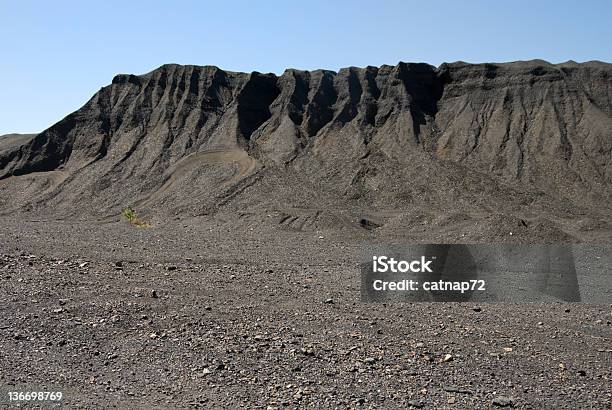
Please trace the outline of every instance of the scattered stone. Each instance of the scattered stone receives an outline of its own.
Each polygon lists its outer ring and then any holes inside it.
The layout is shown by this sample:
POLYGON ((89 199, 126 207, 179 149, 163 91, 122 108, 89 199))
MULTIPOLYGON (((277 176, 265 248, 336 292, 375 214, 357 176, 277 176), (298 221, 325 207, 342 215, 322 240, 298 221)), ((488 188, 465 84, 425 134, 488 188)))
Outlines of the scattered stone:
POLYGON ((364 363, 369 364, 374 364, 376 361, 376 359, 372 357, 367 357, 364 361, 364 363))
POLYGON ((502 407, 513 407, 514 405, 514 401, 510 398, 503 396, 497 396, 492 400, 492 404, 495 406, 502 407))
POLYGON ((82 262, 84 263, 80 263, 79 266, 80 268, 84 268, 84 267, 88 266, 89 263, 87 262, 82 262))
POLYGON ((424 403, 422 401, 416 400, 410 400, 407 402, 408 406, 409 406, 413 408, 419 408, 419 409, 424 407, 424 403))
POLYGON ((447 385, 442 387, 443 390, 447 392, 454 393, 467 394, 471 394, 475 393, 471 390, 452 385, 447 385))
POLYGON ((445 362, 449 362, 453 360, 454 358, 451 354, 447 354, 443 357, 442 361, 445 362))
POLYGON ((151 298, 157 299, 159 297, 157 292, 155 291, 157 290, 151 290, 150 295, 151 298))
POLYGON ((475 312, 481 312, 482 310, 482 308, 478 306, 475 307, 474 306, 472 310, 475 312))
POLYGON ((323 302, 326 304, 334 304, 334 300, 330 298, 327 299, 323 302))
POLYGON ((177 270, 177 266, 173 265, 170 265, 166 267, 166 270, 169 271, 173 271, 177 270))
POLYGON ((306 355, 307 356, 314 356, 314 350, 311 348, 306 348, 302 347, 300 350, 302 354, 306 355))

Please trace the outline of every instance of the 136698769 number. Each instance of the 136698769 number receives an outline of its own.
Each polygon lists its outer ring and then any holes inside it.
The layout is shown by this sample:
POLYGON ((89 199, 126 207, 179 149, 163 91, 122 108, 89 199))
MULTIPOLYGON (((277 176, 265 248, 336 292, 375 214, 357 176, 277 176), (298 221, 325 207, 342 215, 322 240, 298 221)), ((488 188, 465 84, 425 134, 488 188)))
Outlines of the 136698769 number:
POLYGON ((9 401, 61 401, 64 393, 57 391, 58 392, 43 391, 8 391, 8 397, 9 401))

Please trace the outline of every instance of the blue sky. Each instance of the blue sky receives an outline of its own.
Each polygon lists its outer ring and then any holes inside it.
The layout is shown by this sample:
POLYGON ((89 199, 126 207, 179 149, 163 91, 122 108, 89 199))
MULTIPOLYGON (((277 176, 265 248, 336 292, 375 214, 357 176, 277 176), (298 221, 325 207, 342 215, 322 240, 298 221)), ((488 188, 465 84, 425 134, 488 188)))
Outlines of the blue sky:
POLYGON ((12 132, 39 132, 81 106, 101 87, 109 83, 116 73, 145 73, 165 63, 215 65, 228 70, 282 73, 285 68, 313 69, 320 68, 336 70, 341 67, 392 64, 402 61, 426 62, 436 66, 446 61, 497 62, 541 58, 552 62, 600 60, 612 63, 612 1, 459 1, 332 0, 286 1, 105 1, 93 2, 56 0, 52 1, 0 0, 0 134, 12 132))

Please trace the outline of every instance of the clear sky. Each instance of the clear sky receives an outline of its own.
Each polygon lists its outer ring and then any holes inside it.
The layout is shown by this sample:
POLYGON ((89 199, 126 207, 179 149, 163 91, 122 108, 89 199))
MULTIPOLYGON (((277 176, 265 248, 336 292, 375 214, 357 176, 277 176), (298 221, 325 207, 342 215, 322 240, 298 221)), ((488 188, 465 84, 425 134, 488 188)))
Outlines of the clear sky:
POLYGON ((0 133, 41 131, 81 106, 101 87, 109 83, 116 73, 146 73, 165 63, 216 65, 226 70, 282 73, 285 68, 337 70, 341 67, 392 64, 399 61, 426 62, 436 66, 446 61, 499 62, 540 58, 551 62, 600 60, 612 63, 612 1, 519 0, 507 1, 386 0, 230 1, 63 1, 0 0, 0 133))

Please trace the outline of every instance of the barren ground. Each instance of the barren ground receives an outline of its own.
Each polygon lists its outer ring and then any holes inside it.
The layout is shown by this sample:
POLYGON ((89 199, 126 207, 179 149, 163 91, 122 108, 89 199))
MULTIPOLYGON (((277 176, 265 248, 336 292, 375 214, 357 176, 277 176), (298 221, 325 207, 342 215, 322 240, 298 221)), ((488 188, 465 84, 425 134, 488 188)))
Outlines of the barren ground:
POLYGON ((343 234, 291 231, 266 232, 226 229, 222 225, 195 220, 174 220, 146 229, 135 228, 124 221, 50 221, 4 217, 0 222, 0 384, 2 391, 37 388, 63 391, 68 408, 234 408, 238 407, 275 408, 487 408, 505 406, 524 408, 608 408, 612 405, 611 376, 611 306, 576 304, 489 305, 428 303, 365 304, 359 301, 359 276, 356 253, 368 234, 352 237, 343 234))

